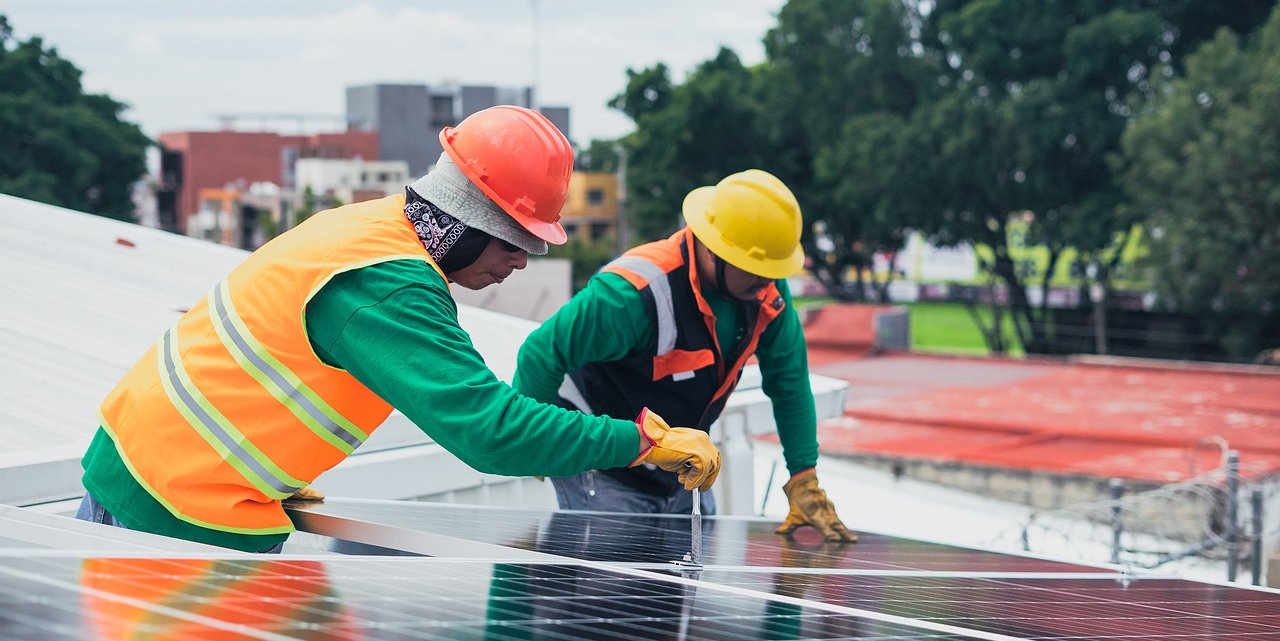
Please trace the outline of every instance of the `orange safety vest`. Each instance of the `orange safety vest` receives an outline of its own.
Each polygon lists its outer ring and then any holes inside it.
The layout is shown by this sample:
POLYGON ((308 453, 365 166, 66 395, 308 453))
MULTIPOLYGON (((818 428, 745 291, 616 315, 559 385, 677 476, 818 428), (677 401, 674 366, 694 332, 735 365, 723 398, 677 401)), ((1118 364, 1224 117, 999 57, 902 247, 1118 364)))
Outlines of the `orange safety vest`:
POLYGON ((234 533, 262 535, 292 532, 293 528, 280 502, 352 453, 389 414, 393 408, 347 372, 323 363, 312 349, 305 325, 306 304, 331 278, 343 272, 397 259, 423 260, 439 272, 403 212, 404 196, 398 195, 321 212, 252 253, 191 310, 184 314, 119 382, 99 408, 99 418, 135 479, 176 517, 197 526, 234 533))
MULTIPOLYGON (((786 304, 774 282, 759 290, 754 300, 741 302, 744 324, 742 337, 734 345, 721 345, 716 335, 716 318, 708 302, 703 297, 694 258, 694 236, 687 227, 662 240, 635 247, 601 269, 621 276, 640 292, 647 316, 654 328, 654 342, 638 353, 615 361, 588 363, 566 375, 558 391, 557 404, 586 413, 633 418, 646 406, 671 424, 710 430, 736 386, 765 329, 781 314, 786 304)), ((603 473, 643 492, 659 496, 669 496, 681 488, 674 473, 640 467, 607 469, 603 473)))

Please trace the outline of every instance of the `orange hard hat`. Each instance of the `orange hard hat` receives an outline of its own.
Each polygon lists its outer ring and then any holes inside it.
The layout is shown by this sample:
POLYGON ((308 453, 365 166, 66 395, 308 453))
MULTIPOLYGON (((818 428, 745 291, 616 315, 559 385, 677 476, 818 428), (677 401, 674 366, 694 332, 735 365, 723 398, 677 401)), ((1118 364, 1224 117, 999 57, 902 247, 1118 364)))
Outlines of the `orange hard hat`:
POLYGON ((524 107, 500 105, 477 112, 466 118, 456 127, 445 127, 439 134, 444 150, 466 177, 530 233, 552 244, 563 244, 568 237, 558 221, 566 198, 573 165, 573 151, 566 137, 542 114, 524 107))

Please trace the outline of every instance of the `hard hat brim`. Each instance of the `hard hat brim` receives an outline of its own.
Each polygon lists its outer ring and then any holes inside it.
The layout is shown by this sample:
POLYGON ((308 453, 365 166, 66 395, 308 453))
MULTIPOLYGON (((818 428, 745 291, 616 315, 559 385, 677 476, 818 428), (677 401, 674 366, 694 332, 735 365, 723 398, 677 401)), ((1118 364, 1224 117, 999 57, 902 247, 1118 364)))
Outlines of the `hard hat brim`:
POLYGON ((682 205, 682 213, 687 224, 697 238, 714 254, 735 267, 752 274, 771 279, 780 279, 792 276, 800 272, 804 264, 804 253, 802 247, 798 245, 790 255, 782 259, 756 258, 748 255, 746 251, 729 243, 715 226, 709 218, 710 207, 716 188, 712 186, 704 186, 693 190, 685 198, 682 205))

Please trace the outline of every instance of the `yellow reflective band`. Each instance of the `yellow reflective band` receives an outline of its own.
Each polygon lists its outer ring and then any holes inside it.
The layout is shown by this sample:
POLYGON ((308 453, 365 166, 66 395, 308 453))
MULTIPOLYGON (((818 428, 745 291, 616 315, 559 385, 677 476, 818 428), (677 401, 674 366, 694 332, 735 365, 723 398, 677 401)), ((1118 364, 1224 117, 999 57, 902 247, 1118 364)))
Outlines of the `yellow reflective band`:
POLYGON ((243 528, 214 523, 192 517, 181 512, 168 500, 150 485, 146 481, 120 445, 120 439, 115 430, 100 409, 98 415, 99 423, 111 439, 121 460, 130 473, 142 488, 175 517, 190 524, 209 529, 238 534, 257 535, 286 534, 296 531, 291 525, 266 527, 267 528, 243 528))
POLYGON ((178 333, 176 324, 162 336, 157 352, 157 363, 161 381, 172 404, 193 428, 231 465, 253 486, 271 498, 282 500, 308 484, 290 476, 263 453, 242 433, 200 392, 183 367, 176 337, 178 333))
POLYGON ((208 303, 213 325, 221 341, 242 369, 253 378, 312 432, 348 456, 368 437, 366 433, 327 404, 296 375, 258 342, 236 311, 229 294, 225 279, 210 292, 208 303))

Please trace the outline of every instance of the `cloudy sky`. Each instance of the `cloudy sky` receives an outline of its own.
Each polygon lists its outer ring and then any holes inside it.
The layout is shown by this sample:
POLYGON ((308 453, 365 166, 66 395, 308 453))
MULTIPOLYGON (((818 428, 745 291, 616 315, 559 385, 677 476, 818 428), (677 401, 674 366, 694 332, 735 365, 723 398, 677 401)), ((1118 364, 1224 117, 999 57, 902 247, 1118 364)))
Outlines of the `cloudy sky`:
MULTIPOLYGON (((572 107, 571 137, 581 144, 598 137, 615 137, 631 130, 630 120, 604 105, 625 86, 625 70, 665 62, 679 77, 725 44, 749 64, 763 60, 762 38, 784 0, 418 0, 353 1, 321 0, 219 0, 211 3, 180 0, 8 0, 1 8, 21 40, 37 34, 82 69, 87 90, 106 93, 132 107, 126 116, 153 136, 163 131, 216 129, 219 114, 300 113, 339 117, 344 113, 344 87, 381 82, 529 85, 537 80, 542 104, 572 107), (538 64, 534 67, 534 2, 538 7, 538 64)), ((277 129, 293 134, 297 125, 279 122, 277 129)), ((259 127, 260 120, 244 120, 240 127, 259 127)))

